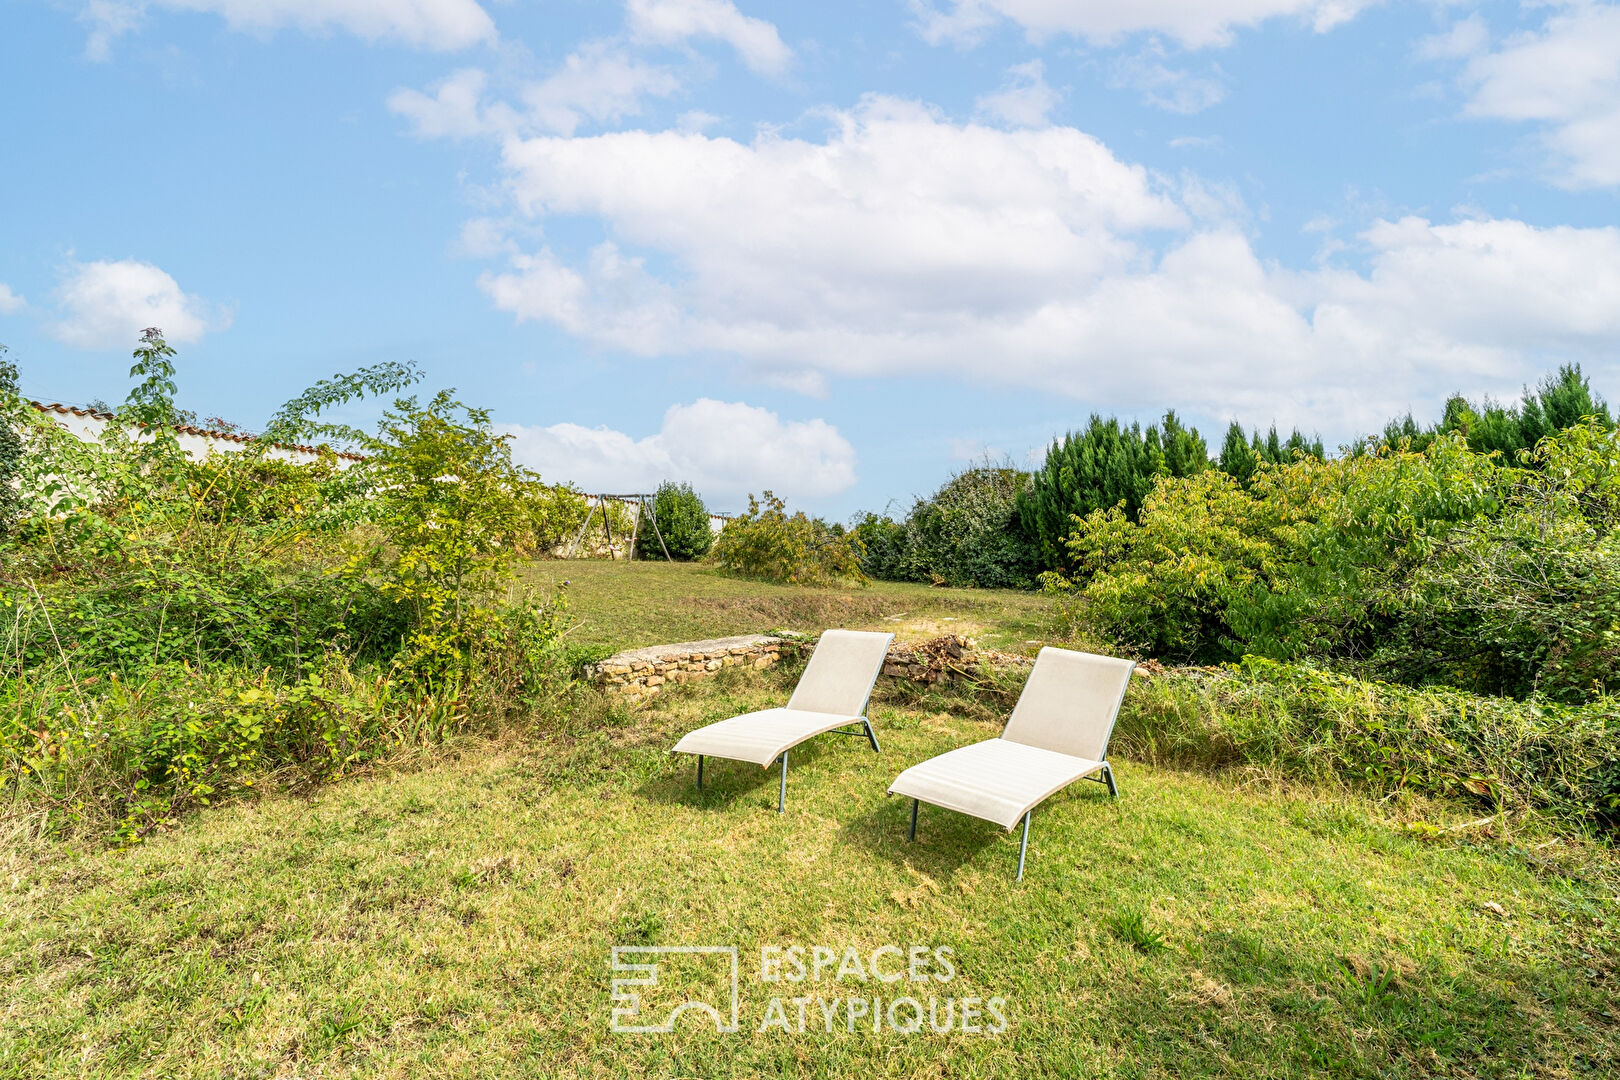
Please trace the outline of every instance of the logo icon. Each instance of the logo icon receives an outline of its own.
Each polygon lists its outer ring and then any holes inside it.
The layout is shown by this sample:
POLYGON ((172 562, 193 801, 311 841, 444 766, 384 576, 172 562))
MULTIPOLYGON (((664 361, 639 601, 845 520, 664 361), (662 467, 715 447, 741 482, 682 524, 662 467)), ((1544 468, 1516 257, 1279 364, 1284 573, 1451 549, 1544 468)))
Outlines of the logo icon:
POLYGON ((672 1033, 681 1014, 689 1009, 709 1014, 719 1034, 738 1031, 738 1009, 739 957, 737 945, 727 946, 612 946, 610 971, 634 973, 611 979, 612 1016, 611 1029, 616 1033, 672 1033), (644 1023, 656 1015, 657 1004, 649 1004, 649 1012, 643 1013, 643 996, 658 1002, 660 998, 679 999, 662 1017, 661 1024, 644 1023), (729 989, 729 1004, 723 999, 729 989))

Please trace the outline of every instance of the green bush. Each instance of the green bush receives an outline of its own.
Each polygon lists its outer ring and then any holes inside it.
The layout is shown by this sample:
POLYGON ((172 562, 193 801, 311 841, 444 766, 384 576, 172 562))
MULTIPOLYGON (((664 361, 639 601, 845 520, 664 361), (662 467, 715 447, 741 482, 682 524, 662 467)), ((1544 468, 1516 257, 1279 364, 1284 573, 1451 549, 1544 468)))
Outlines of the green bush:
POLYGON ((1034 552, 1020 526, 1018 500, 1030 477, 1014 468, 985 465, 957 473, 930 498, 917 500, 904 522, 869 514, 857 521, 855 532, 863 547, 862 569, 868 576, 884 580, 917 581, 958 587, 1019 588, 1032 586, 1037 569, 1034 552))
POLYGON ((860 565, 860 544, 855 535, 817 518, 810 518, 801 511, 789 516, 782 501, 767 490, 759 500, 750 494, 748 512, 728 522, 715 542, 710 556, 723 572, 743 577, 797 584, 828 584, 865 581, 860 565))
POLYGON ((1215 768, 1246 764, 1280 767, 1308 779, 1352 781, 1381 796, 1403 791, 1465 799, 1493 812, 1543 812, 1578 830, 1620 822, 1620 709, 1612 698, 1577 707, 1475 695, 1446 688, 1417 689, 1366 681, 1310 667, 1250 659, 1235 667, 1172 674, 1136 682, 1124 703, 1111 744, 1125 757, 1163 765, 1215 768))
POLYGON ((650 506, 645 508, 638 529, 638 554, 644 558, 669 558, 685 561, 702 558, 711 549, 714 539, 707 508, 689 484, 666 481, 660 485, 650 506))
POLYGON ((1133 523, 1117 507, 1077 521, 1069 548, 1078 571, 1073 578, 1048 578, 1086 632, 1154 655, 1204 662, 1260 655, 1282 660, 1313 658, 1412 685, 1439 683, 1485 693, 1584 702, 1614 691, 1620 655, 1620 435, 1595 419, 1542 441, 1525 469, 1509 468, 1497 456, 1474 453, 1460 433, 1440 436, 1423 453, 1388 449, 1327 462, 1308 457, 1288 466, 1263 465, 1246 487, 1220 472, 1160 483, 1133 523))

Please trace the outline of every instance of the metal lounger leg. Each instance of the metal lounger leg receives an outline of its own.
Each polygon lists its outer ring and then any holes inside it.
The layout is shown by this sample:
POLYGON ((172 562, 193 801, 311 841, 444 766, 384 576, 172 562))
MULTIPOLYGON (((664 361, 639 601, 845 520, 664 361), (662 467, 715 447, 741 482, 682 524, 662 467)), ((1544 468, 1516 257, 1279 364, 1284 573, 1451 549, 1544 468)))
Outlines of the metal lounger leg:
POLYGON ((908 842, 915 841, 918 815, 919 800, 914 799, 911 811, 910 829, 908 837, 908 842))
POLYGON ((787 777, 787 760, 788 756, 785 750, 781 757, 781 764, 782 768, 779 791, 779 803, 778 810, 779 814, 784 812, 785 804, 785 796, 787 777))
POLYGON ((1021 881, 1023 876, 1029 833, 1030 820, 1032 812, 1031 810, 1024 815, 1023 830, 1016 880, 1021 881))
POLYGON ((867 736, 874 752, 880 752, 880 748, 875 736, 875 733, 869 719, 863 717, 862 722, 865 727, 867 736))
POLYGON ((697 755, 697 786, 698 790, 702 790, 703 784, 703 777, 704 755, 697 755))
POLYGON ((1113 773, 1110 765, 1106 761, 1103 765, 1103 772, 1105 781, 1111 797, 1118 798, 1119 794, 1113 773))

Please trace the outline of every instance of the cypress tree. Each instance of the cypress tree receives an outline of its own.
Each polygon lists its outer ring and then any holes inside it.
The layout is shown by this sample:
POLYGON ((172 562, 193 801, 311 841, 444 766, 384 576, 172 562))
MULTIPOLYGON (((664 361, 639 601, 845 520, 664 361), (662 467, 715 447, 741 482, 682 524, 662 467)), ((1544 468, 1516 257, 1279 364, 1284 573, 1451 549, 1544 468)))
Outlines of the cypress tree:
POLYGON ((1142 430, 1139 424, 1123 425, 1115 418, 1093 414, 1082 432, 1071 432, 1049 448, 1044 465, 1034 474, 1019 498, 1019 524, 1035 547, 1042 567, 1065 568, 1069 562, 1064 541, 1072 530, 1072 517, 1123 504, 1126 515, 1135 520, 1158 475, 1187 476, 1208 467, 1207 448, 1197 430, 1185 428, 1172 412, 1166 414, 1162 431, 1157 424, 1142 430))

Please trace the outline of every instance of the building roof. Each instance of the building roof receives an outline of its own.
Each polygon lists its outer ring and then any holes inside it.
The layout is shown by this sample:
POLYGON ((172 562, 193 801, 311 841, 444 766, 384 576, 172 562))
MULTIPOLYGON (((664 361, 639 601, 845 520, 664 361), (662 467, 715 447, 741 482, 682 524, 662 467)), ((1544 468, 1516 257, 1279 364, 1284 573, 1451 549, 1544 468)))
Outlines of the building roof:
MULTIPOLYGON (((31 401, 31 406, 43 413, 65 415, 108 422, 117 419, 113 414, 59 403, 46 403, 31 401)), ((240 433, 224 432, 187 425, 175 425, 174 429, 177 433, 245 444, 259 441, 256 436, 240 433)), ((272 448, 315 454, 323 453, 323 448, 302 444, 271 443, 272 448)), ((364 461, 366 456, 345 451, 333 451, 339 459, 353 461, 364 461)))

